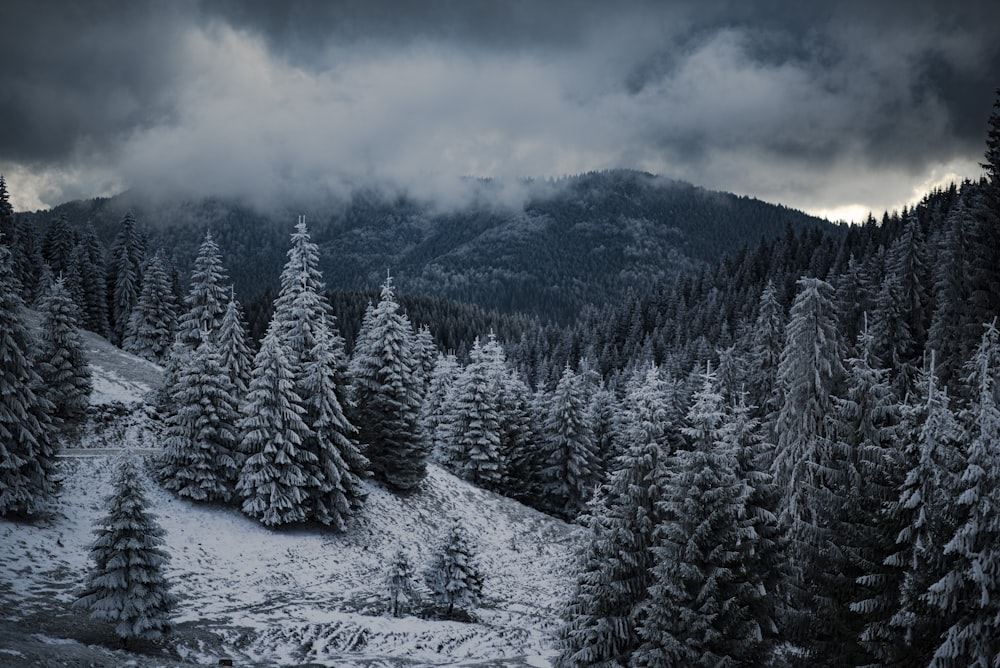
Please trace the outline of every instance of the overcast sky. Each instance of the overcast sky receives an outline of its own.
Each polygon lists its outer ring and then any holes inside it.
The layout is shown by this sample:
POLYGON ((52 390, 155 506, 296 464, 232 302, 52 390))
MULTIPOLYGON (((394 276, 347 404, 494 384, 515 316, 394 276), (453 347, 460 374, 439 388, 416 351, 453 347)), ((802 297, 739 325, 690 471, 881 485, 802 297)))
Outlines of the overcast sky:
POLYGON ((155 193, 249 197, 254 202, 341 193, 356 184, 380 183, 429 197, 453 197, 461 176, 497 177, 507 183, 616 167, 641 169, 711 188, 759 197, 837 219, 854 219, 913 201, 935 185, 980 175, 986 124, 1000 79, 1000 2, 972 0, 941 2, 658 2, 506 0, 307 2, 35 0, 0 4, 0 164, 16 210, 33 209, 134 188, 155 193))

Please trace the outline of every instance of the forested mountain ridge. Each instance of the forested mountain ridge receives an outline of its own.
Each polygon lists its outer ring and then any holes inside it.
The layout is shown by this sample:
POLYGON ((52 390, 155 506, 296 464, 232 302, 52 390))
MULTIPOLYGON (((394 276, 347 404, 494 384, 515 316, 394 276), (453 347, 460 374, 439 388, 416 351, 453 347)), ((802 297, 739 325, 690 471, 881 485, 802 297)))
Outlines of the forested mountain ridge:
MULTIPOLYGON (((668 279, 744 246, 781 235, 788 227, 821 229, 828 224, 797 211, 751 198, 707 190, 640 172, 619 170, 592 173, 524 186, 529 195, 521 206, 502 205, 492 195, 493 183, 470 180, 466 186, 476 191, 469 204, 448 210, 404 196, 389 196, 373 190, 356 191, 349 201, 307 213, 313 236, 321 251, 321 268, 329 288, 336 290, 367 290, 379 284, 390 268, 402 292, 444 297, 504 312, 525 312, 568 323, 585 304, 597 304, 619 297, 628 286, 668 279)), ((190 202, 153 203, 135 192, 112 198, 70 202, 49 211, 17 214, 41 239, 54 221, 64 215, 74 231, 91 222, 99 239, 109 245, 124 213, 131 209, 151 248, 168 249, 168 259, 177 268, 188 268, 202 234, 209 229, 223 252, 238 295, 248 303, 273 285, 273 279, 284 260, 284 246, 294 209, 261 213, 238 203, 212 199, 190 202)))

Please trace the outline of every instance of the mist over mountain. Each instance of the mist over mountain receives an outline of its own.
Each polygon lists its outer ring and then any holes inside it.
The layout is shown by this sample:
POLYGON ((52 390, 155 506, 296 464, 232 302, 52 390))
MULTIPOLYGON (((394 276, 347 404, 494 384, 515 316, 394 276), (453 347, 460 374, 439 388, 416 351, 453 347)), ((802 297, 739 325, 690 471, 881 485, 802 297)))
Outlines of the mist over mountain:
POLYGON ((233 200, 207 199, 191 201, 154 199, 133 191, 116 197, 66 203, 50 211, 18 215, 41 230, 63 215, 76 229, 92 222, 100 238, 109 243, 124 212, 132 210, 152 249, 161 247, 181 273, 188 268, 206 229, 216 238, 238 296, 248 303, 275 286, 296 216, 304 214, 320 251, 320 266, 329 290, 353 291, 374 289, 390 271, 402 292, 449 298, 508 313, 521 312, 567 322, 586 304, 599 304, 622 294, 629 287, 663 281, 758 241, 779 236, 787 227, 824 226, 829 223, 783 206, 701 188, 641 172, 617 170, 507 186, 493 181, 468 179, 463 197, 446 203, 417 199, 404 193, 360 188, 348 199, 298 209, 293 203, 263 211, 233 200))

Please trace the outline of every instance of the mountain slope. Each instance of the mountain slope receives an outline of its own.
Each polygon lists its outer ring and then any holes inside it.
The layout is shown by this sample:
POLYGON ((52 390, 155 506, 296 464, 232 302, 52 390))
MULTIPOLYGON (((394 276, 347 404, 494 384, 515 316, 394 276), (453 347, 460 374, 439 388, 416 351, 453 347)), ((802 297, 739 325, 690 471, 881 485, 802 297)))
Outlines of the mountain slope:
MULTIPOLYGON (((583 306, 617 298, 630 286, 667 278, 743 246, 781 234, 787 226, 822 226, 828 223, 784 207, 631 171, 608 171, 525 185, 523 200, 516 205, 501 203, 494 195, 495 183, 469 181, 466 203, 445 208, 396 194, 358 189, 349 200, 306 210, 313 238, 321 246, 321 269, 329 288, 341 290, 368 290, 380 284, 388 270, 395 274, 400 291, 442 296, 508 312, 519 311, 567 322, 583 306)), ((69 203, 49 212, 19 215, 26 223, 42 230, 54 216, 65 215, 75 224, 94 223, 100 236, 109 243, 124 211, 131 207, 154 247, 168 248, 179 268, 186 270, 206 229, 211 229, 240 296, 247 302, 276 284, 296 211, 294 205, 263 214, 230 201, 208 200, 193 202, 152 200, 133 192, 116 198, 69 203)))
POLYGON ((177 631, 166 649, 137 642, 135 655, 106 649, 115 645, 112 630, 68 609, 86 568, 92 520, 101 515, 115 457, 107 451, 122 445, 142 448, 147 464, 155 460, 145 449, 156 446, 158 426, 143 409, 142 397, 157 383, 157 367, 127 356, 96 337, 86 338, 96 383, 91 418, 77 446, 64 451, 61 466, 64 481, 59 507, 52 517, 29 525, 0 519, 0 665, 22 665, 36 659, 46 665, 67 658, 103 666, 137 658, 139 665, 215 664, 222 657, 236 658, 238 665, 545 665, 561 599, 568 590, 579 530, 505 498, 480 490, 433 466, 421 492, 400 498, 371 483, 365 510, 346 534, 336 535, 316 527, 269 531, 231 508, 198 505, 178 499, 150 483, 151 507, 166 531, 166 549, 173 555, 168 574, 181 601, 176 617, 177 631), (459 517, 474 539, 485 580, 482 605, 472 623, 387 615, 381 585, 389 558, 398 546, 408 551, 419 572, 426 562, 450 518, 459 517))

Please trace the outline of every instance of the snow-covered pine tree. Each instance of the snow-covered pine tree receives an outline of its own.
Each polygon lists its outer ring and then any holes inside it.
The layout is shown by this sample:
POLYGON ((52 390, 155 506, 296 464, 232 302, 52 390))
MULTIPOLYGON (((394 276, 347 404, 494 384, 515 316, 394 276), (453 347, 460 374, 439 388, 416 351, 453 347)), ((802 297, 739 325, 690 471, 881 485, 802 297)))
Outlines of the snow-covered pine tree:
POLYGON ((967 415, 971 440, 968 446, 965 469, 960 482, 961 492, 952 510, 953 514, 962 518, 956 531, 944 548, 945 557, 950 557, 950 570, 927 590, 927 600, 951 620, 951 626, 946 630, 930 664, 934 668, 953 666, 996 666, 1000 660, 1000 515, 997 511, 1000 506, 1000 384, 1000 338, 995 321, 986 329, 980 344, 966 368, 969 372, 967 384, 975 395, 967 415))
POLYGON ((536 431, 531 410, 531 392, 515 369, 510 369, 499 381, 500 455, 503 463, 504 477, 501 483, 501 489, 504 494, 523 500, 532 496, 534 488, 538 480, 539 469, 535 435, 536 431))
POLYGON ((301 446, 309 453, 314 466, 303 471, 308 478, 317 480, 317 485, 311 490, 309 517, 338 530, 343 530, 351 513, 359 507, 365 496, 360 479, 368 476, 370 465, 354 441, 357 430, 345 417, 346 389, 344 343, 335 326, 331 307, 322 295, 324 287, 318 266, 320 250, 312 241, 304 221, 301 217, 292 236, 287 260, 281 275, 281 287, 275 303, 272 325, 288 355, 296 392, 303 400, 305 424, 309 430, 301 446))
POLYGON ((156 516, 148 512, 149 503, 145 495, 145 479, 134 460, 127 454, 117 467, 113 482, 113 492, 105 500, 107 514, 95 523, 95 539, 90 550, 91 566, 82 591, 73 604, 73 608, 88 611, 91 619, 112 624, 124 647, 131 638, 160 639, 171 631, 170 617, 177 601, 163 572, 170 558, 164 548, 164 532, 156 520, 156 516))
POLYGON ((724 440, 727 419, 715 376, 709 369, 702 376, 702 387, 694 396, 683 431, 691 448, 675 453, 658 511, 663 518, 655 533, 653 583, 641 615, 639 631, 642 642, 631 659, 634 666, 688 665, 692 666, 757 665, 764 658, 762 621, 756 617, 768 592, 763 587, 763 574, 749 571, 747 558, 754 556, 753 525, 746 512, 746 501, 752 492, 748 481, 740 478, 737 454, 724 440))
MULTIPOLYGON (((885 560, 894 550, 892 533, 883 510, 896 493, 900 481, 899 452, 895 445, 899 420, 898 404, 889 384, 888 374, 875 354, 874 338, 863 316, 864 324, 857 337, 855 356, 847 360, 846 388, 843 397, 834 397, 834 412, 838 432, 828 482, 841 507, 835 512, 832 540, 840 556, 839 564, 824 576, 831 580, 834 620, 827 620, 841 627, 832 637, 860 637, 867 626, 879 619, 885 619, 890 603, 880 597, 891 576, 891 570, 884 565, 885 560)), ((846 659, 850 650, 859 651, 852 661, 860 665, 872 659, 857 646, 849 647, 838 644, 835 649, 846 659)))
POLYGON ((185 311, 180 316, 177 331, 180 341, 193 351, 197 348, 203 335, 207 333, 215 343, 226 309, 228 291, 225 284, 227 276, 221 260, 220 249, 208 231, 198 251, 191 274, 190 289, 184 300, 185 311))
POLYGON ((409 558, 404 550, 400 548, 394 554, 387 569, 385 581, 385 592, 388 599, 390 613, 395 617, 401 616, 419 603, 419 595, 414 586, 414 571, 409 558))
POLYGON ((483 578, 475 559, 475 551, 468 533, 457 520, 453 520, 447 527, 443 538, 424 573, 424 580, 431 592, 432 599, 440 605, 447 606, 445 615, 451 618, 456 608, 467 611, 479 605, 483 582, 483 578))
POLYGON ((217 336, 220 361, 223 370, 229 377, 234 389, 234 395, 240 403, 245 397, 248 389, 253 360, 252 352, 247 342, 246 325, 241 305, 231 293, 217 336))
POLYGON ((785 337, 785 321, 784 310, 779 302, 773 281, 768 281, 760 297, 757 308, 757 313, 752 335, 748 375, 749 381, 747 388, 750 405, 755 407, 755 416, 763 424, 773 424, 780 404, 778 397, 777 375, 785 337))
POLYGON ((242 449, 247 458, 241 470, 237 484, 237 493, 242 499, 242 512, 268 526, 277 526, 305 521, 309 516, 310 502, 320 482, 306 473, 318 467, 317 457, 302 446, 310 431, 302 418, 306 412, 301 398, 296 392, 293 370, 288 360, 288 354, 272 321, 255 359, 248 395, 241 409, 240 431, 242 435, 242 449))
POLYGON ((660 520, 658 505, 666 478, 666 459, 670 455, 668 431, 675 428, 669 421, 665 407, 668 403, 667 391, 658 369, 651 366, 644 383, 627 396, 628 444, 608 482, 599 494, 601 501, 593 505, 595 516, 589 521, 590 539, 584 554, 574 593, 563 615, 564 625, 560 631, 560 654, 556 666, 627 665, 640 642, 636 624, 652 578, 654 532, 660 520))
POLYGON ((236 426, 239 419, 238 404, 232 384, 220 365, 218 353, 210 337, 206 336, 179 375, 175 391, 175 407, 166 417, 167 428, 160 477, 165 488, 190 499, 209 502, 229 502, 233 497, 236 483, 245 458, 241 450, 236 426))
POLYGON ((421 397, 425 396, 438 354, 438 350, 429 326, 422 323, 415 333, 413 341, 414 359, 414 370, 418 377, 421 390, 421 397))
POLYGON ((176 311, 172 288, 163 261, 162 255, 158 252, 145 266, 142 276, 142 289, 129 318, 122 344, 123 349, 153 362, 159 362, 165 358, 174 339, 176 323, 176 311))
POLYGON ((85 417, 92 386, 90 370, 77 327, 79 313, 68 293, 63 279, 57 279, 42 305, 42 324, 35 353, 35 366, 41 381, 38 392, 49 400, 53 407, 51 415, 56 425, 72 425, 81 422, 85 417))
POLYGON ((135 219, 131 211, 126 213, 121 222, 119 231, 112 246, 107 267, 107 280, 109 300, 108 312, 113 342, 120 345, 130 318, 132 310, 138 300, 141 290, 142 268, 145 257, 145 240, 137 230, 135 219))
POLYGON ((357 430, 347 419, 338 399, 336 371, 337 366, 329 349, 329 338, 317 341, 297 385, 301 390, 306 411, 304 417, 309 430, 302 446, 317 458, 316 471, 317 486, 310 501, 310 513, 312 518, 339 531, 346 529, 346 521, 362 504, 366 496, 362 479, 368 476, 370 465, 354 440, 357 430))
POLYGON ((454 354, 439 353, 434 369, 430 376, 427 388, 421 408, 420 420, 422 429, 431 447, 432 457, 439 462, 444 462, 444 454, 446 439, 443 421, 448 412, 447 405, 452 387, 462 370, 454 354))
POLYGON ((633 656, 633 666, 685 665, 700 666, 728 665, 757 665, 764 657, 762 624, 773 620, 756 618, 765 605, 764 574, 749 570, 757 547, 753 522, 747 514, 746 502, 752 492, 749 481, 741 478, 737 453, 726 439, 728 419, 714 373, 709 370, 702 374, 702 388, 695 393, 684 430, 691 449, 675 453, 658 511, 663 518, 655 535, 653 579, 639 629, 642 643, 633 656))
POLYGON ((944 631, 950 625, 949 618, 928 603, 926 593, 929 587, 946 574, 950 559, 944 555, 944 546, 957 529, 958 518, 952 514, 952 502, 960 493, 960 479, 964 463, 960 445, 965 441, 963 431, 950 408, 946 387, 938 387, 933 354, 930 368, 923 372, 917 388, 923 388, 915 405, 904 408, 900 433, 905 438, 904 475, 897 499, 887 507, 887 526, 896 529, 896 551, 885 559, 885 563, 892 571, 892 576, 886 578, 876 604, 884 610, 888 620, 876 618, 868 623, 862 636, 864 646, 886 666, 928 665, 944 631))
POLYGON ((80 260, 80 281, 83 301, 80 305, 82 314, 81 326, 106 338, 110 335, 107 306, 107 286, 104 278, 106 273, 103 247, 92 224, 88 223, 78 246, 83 252, 83 256, 80 260))
POLYGON ((37 391, 42 381, 32 363, 34 347, 24 319, 24 310, 17 281, 13 274, 10 251, 0 242, 0 372, 0 516, 19 515, 35 516, 47 509, 55 495, 55 431, 51 422, 52 404, 37 391))
POLYGON ((836 313, 831 285, 819 279, 804 277, 797 281, 799 290, 790 311, 777 379, 783 398, 775 423, 777 440, 772 470, 777 488, 782 490, 780 516, 789 538, 789 561, 793 566, 789 579, 790 608, 784 624, 791 642, 800 644, 812 660, 833 659, 828 655, 820 656, 814 649, 829 643, 854 643, 856 638, 834 637, 833 633, 840 628, 835 622, 834 593, 823 588, 829 583, 823 575, 836 572, 837 551, 832 541, 833 523, 843 500, 836 495, 835 476, 836 423, 833 419, 833 397, 837 394, 845 374, 841 361, 841 348, 836 327, 836 313))
POLYGON ((541 502, 548 511, 566 519, 573 519, 584 509, 597 483, 597 456, 594 450, 592 431, 587 420, 587 407, 577 376, 567 364, 550 400, 548 413, 544 428, 546 437, 541 445, 544 467, 541 472, 541 502))
POLYGON ((66 275, 69 269, 70 259, 76 240, 73 231, 65 214, 62 214, 52 220, 45 233, 42 243, 42 253, 45 260, 55 277, 66 275))
POLYGON ((491 371, 490 364, 477 337, 470 353, 470 362, 456 380, 448 406, 448 414, 442 418, 447 424, 442 426, 447 434, 445 445, 445 465, 460 477, 484 488, 498 490, 504 474, 500 450, 500 417, 498 411, 498 388, 495 376, 491 371))
POLYGON ((399 313, 390 276, 382 286, 380 301, 372 310, 364 336, 359 335, 351 361, 352 377, 351 391, 355 406, 353 423, 359 428, 359 441, 364 447, 376 478, 395 490, 406 492, 417 488, 426 475, 427 450, 419 424, 420 398, 418 379, 413 370, 412 331, 407 315, 399 313))
POLYGON ((935 307, 928 333, 928 348, 936 352, 937 359, 936 368, 943 387, 949 390, 957 390, 962 380, 961 367, 971 355, 976 339, 966 336, 968 313, 967 301, 969 294, 969 267, 965 256, 968 248, 967 230, 971 225, 972 216, 967 203, 969 196, 964 188, 962 193, 945 220, 946 229, 942 242, 936 253, 933 290, 935 307))

